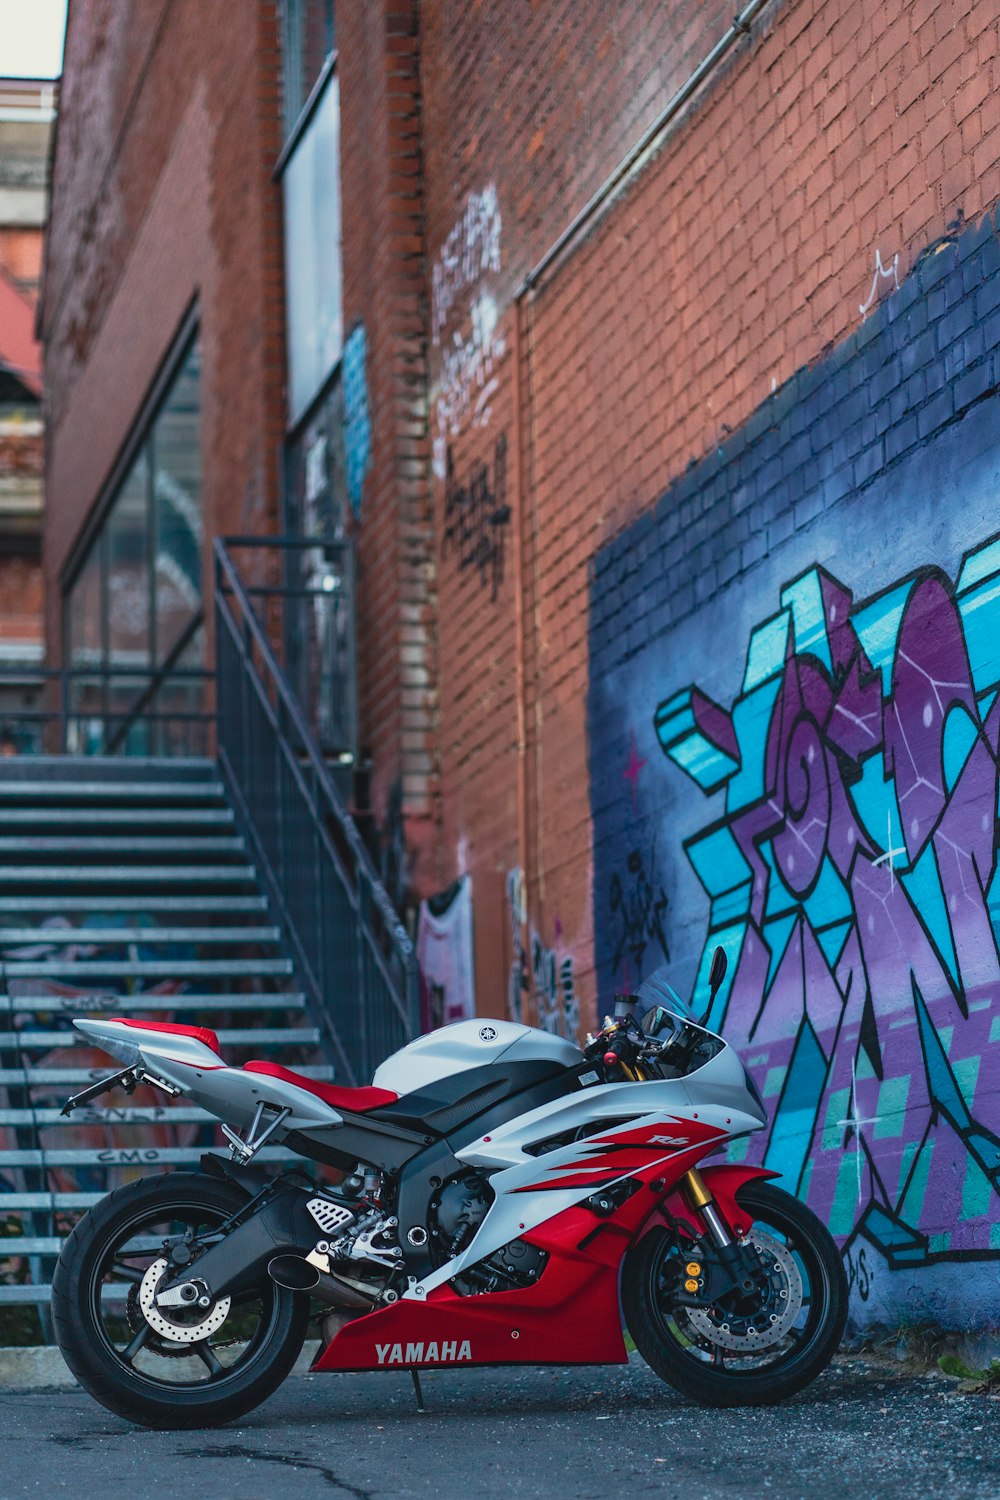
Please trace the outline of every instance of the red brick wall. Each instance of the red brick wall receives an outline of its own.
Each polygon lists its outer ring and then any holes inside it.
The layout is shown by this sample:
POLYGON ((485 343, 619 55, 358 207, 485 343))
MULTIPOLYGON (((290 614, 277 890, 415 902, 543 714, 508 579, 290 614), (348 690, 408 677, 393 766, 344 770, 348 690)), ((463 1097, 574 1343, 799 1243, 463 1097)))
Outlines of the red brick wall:
MULTIPOLYGON (((441 882, 469 868, 474 877, 480 1008, 497 1013, 512 956, 503 882, 508 871, 523 865, 529 874, 529 923, 522 937, 530 958, 531 927, 549 944, 565 930, 582 958, 587 951, 585 858, 579 895, 565 913, 553 908, 546 928, 543 894, 545 864, 538 850, 539 696, 531 687, 537 664, 539 602, 524 589, 531 576, 530 520, 520 512, 530 414, 515 390, 513 298, 525 274, 589 198, 723 29, 730 11, 720 5, 627 3, 537 7, 523 0, 498 8, 430 0, 422 8, 422 28, 430 315, 430 420, 435 449, 434 494, 440 648, 441 882), (496 308, 498 320, 492 339, 482 323, 496 308)), ((587 816, 586 778, 577 763, 565 773, 572 833, 587 816)), ((560 520, 571 535, 579 524, 573 496, 559 500, 560 520)), ((575 315, 566 329, 570 337, 580 324, 575 315)))
POLYGON ((205 507, 207 533, 273 529, 277 513, 277 463, 284 424, 283 282, 278 191, 271 176, 280 147, 278 118, 279 58, 274 0, 138 0, 125 8, 109 0, 74 0, 70 15, 53 187, 42 324, 46 346, 49 434, 45 559, 49 645, 58 651, 59 576, 188 308, 196 297, 201 309, 205 507))
POLYGON ((371 0, 364 5, 338 7, 337 21, 342 120, 342 199, 344 206, 344 329, 365 323, 373 463, 365 481, 358 529, 359 653, 360 709, 364 744, 374 763, 372 798, 374 816, 388 842, 389 805, 401 805, 408 856, 408 883, 433 890, 438 877, 434 839, 436 768, 432 744, 435 673, 431 598, 433 557, 427 467, 421 121, 419 35, 415 0, 371 0))
MULTIPOLYGON (((971 221, 993 203, 1000 150, 996 17, 966 0, 947 5, 893 2, 874 11, 833 0, 771 5, 643 172, 524 308, 520 332, 522 382, 515 391, 515 291, 532 264, 675 86, 695 55, 726 28, 731 10, 698 11, 699 35, 677 68, 657 71, 658 56, 677 57, 668 40, 684 8, 643 6, 606 7, 506 5, 502 25, 489 8, 430 2, 424 8, 429 260, 432 266, 470 193, 495 180, 501 225, 501 264, 464 291, 443 334, 468 338, 471 298, 485 291, 496 302, 500 356, 489 422, 460 421, 451 445, 459 492, 493 455, 497 436, 507 433, 507 525, 504 576, 494 600, 473 563, 460 572, 447 545, 445 483, 435 481, 441 634, 441 749, 445 876, 464 863, 485 877, 518 862, 528 873, 528 921, 546 945, 572 958, 583 1012, 590 1019, 593 993, 591 842, 586 743, 588 566, 597 546, 653 502, 692 459, 700 458, 797 370, 855 330, 873 282, 876 252, 902 276, 960 215, 971 221), (520 815, 516 742, 524 737, 520 815)), ((431 350, 431 421, 442 376, 443 348, 431 350)), ((478 512, 468 500, 464 511, 475 534, 478 512)), ((477 925, 501 919, 477 908, 477 925)))

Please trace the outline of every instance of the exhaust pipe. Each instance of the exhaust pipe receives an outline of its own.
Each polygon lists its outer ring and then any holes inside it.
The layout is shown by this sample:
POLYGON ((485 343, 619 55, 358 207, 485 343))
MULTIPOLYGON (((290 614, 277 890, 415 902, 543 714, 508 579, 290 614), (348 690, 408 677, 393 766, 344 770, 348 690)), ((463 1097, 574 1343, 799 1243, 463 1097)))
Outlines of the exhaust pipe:
POLYGON ((304 1256, 288 1253, 271 1258, 267 1268, 270 1278, 277 1284, 287 1289, 299 1292, 307 1292, 320 1301, 334 1308, 356 1311, 370 1311, 374 1305, 375 1297, 368 1297, 337 1277, 322 1271, 304 1256))

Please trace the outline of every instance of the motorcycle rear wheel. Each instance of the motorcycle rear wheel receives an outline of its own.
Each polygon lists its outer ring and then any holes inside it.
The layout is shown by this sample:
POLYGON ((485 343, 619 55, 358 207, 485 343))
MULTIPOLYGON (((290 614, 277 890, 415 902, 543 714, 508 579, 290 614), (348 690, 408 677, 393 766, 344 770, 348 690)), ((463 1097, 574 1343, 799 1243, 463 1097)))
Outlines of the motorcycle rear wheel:
POLYGON ((162 1240, 188 1230, 201 1234, 218 1226, 247 1200, 235 1185, 196 1173, 173 1173, 142 1179, 113 1191, 81 1219, 64 1244, 53 1278, 52 1311, 55 1336, 67 1364, 85 1390, 105 1407, 132 1422, 154 1429, 189 1429, 216 1426, 242 1416, 271 1395, 289 1373, 302 1347, 309 1316, 309 1298, 269 1282, 238 1298, 219 1300, 206 1310, 185 1309, 165 1316, 152 1307, 149 1315, 163 1326, 157 1331, 141 1306, 152 1302, 151 1286, 166 1273, 151 1269, 163 1255, 162 1240))
POLYGON ((773 1343, 734 1349, 730 1326, 720 1314, 713 1339, 712 1319, 706 1315, 694 1320, 685 1308, 671 1303, 672 1256, 676 1256, 676 1238, 666 1229, 652 1228, 629 1253, 623 1268, 622 1295, 626 1324, 639 1352, 655 1372, 678 1391, 704 1405, 720 1407, 776 1404, 808 1385, 829 1363, 843 1336, 848 1307, 848 1287, 841 1259, 830 1233, 813 1212, 789 1194, 768 1183, 753 1181, 737 1192, 738 1201, 753 1217, 755 1230, 762 1231, 762 1243, 776 1246, 780 1263, 794 1279, 792 1295, 802 1299, 795 1323, 773 1343))

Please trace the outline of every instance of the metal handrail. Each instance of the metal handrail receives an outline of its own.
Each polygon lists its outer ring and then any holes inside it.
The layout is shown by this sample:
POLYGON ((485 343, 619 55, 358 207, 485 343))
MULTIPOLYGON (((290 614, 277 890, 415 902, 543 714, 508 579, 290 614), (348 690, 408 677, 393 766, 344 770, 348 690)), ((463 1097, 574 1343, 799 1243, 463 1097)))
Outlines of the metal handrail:
POLYGON ((218 761, 253 841, 256 855, 297 958, 302 977, 347 1079, 365 1082, 386 1051, 404 1043, 419 1029, 418 977, 414 946, 383 886, 351 816, 341 798, 301 706, 292 690, 227 548, 232 545, 323 546, 324 542, 298 539, 219 539, 214 542, 218 761))
POLYGON ((13 739, 18 753, 37 754, 39 746, 16 746, 17 737, 40 729, 46 743, 40 747, 46 753, 71 753, 71 725, 99 724, 102 754, 129 753, 125 745, 132 727, 162 725, 203 726, 206 742, 203 753, 208 753, 210 732, 214 729, 215 715, 210 692, 216 674, 205 668, 176 666, 171 662, 145 666, 103 661, 54 668, 33 664, 0 662, 0 686, 20 686, 37 690, 36 702, 0 707, 0 737, 13 739), (202 688, 199 705, 161 710, 156 707, 157 694, 167 686, 202 688), (110 706, 107 691, 134 685, 135 696, 123 709, 110 706), (97 689, 98 701, 86 704, 75 701, 73 690, 77 685, 97 689))

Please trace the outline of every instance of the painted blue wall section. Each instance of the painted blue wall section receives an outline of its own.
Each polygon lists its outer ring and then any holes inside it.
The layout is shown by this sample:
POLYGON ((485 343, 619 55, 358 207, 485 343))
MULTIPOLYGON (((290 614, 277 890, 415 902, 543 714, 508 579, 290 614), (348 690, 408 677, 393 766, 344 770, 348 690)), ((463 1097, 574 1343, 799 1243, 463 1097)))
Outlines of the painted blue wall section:
POLYGON ((1000 237, 990 218, 932 247, 847 341, 763 403, 746 425, 689 471, 593 561, 588 718, 599 1011, 668 957, 677 987, 703 1009, 711 951, 721 942, 731 963, 712 1016, 746 1057, 774 1114, 771 1131, 733 1148, 733 1158, 767 1162, 827 1220, 845 1250, 858 1322, 929 1316, 955 1326, 1000 1319, 1000 894, 997 771, 1000 737, 1000 237))

